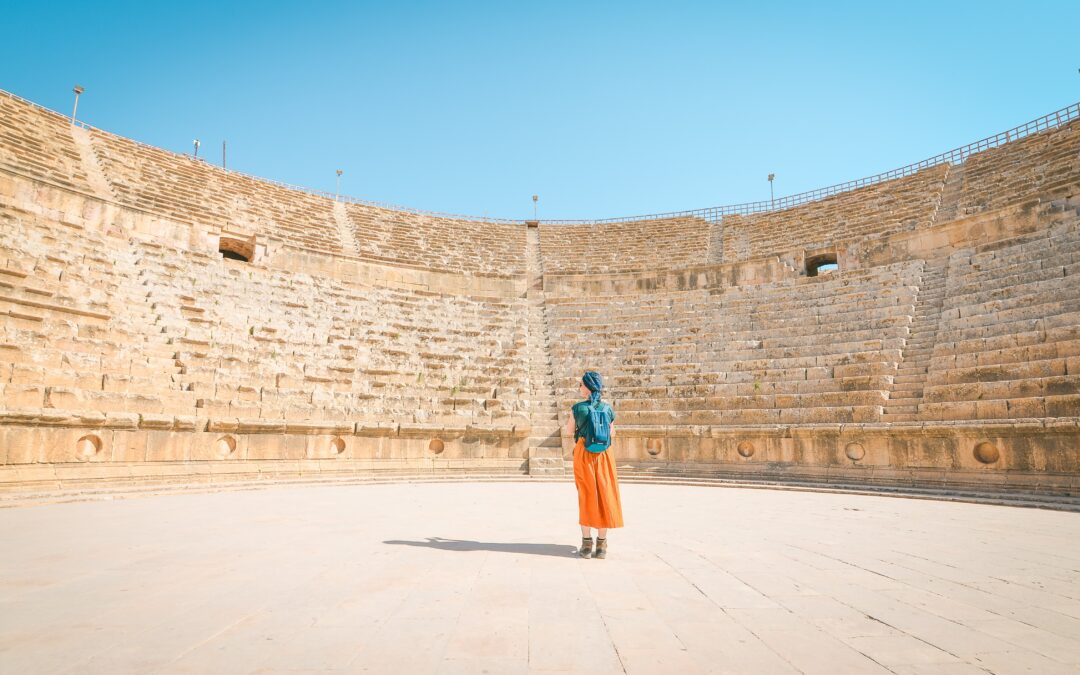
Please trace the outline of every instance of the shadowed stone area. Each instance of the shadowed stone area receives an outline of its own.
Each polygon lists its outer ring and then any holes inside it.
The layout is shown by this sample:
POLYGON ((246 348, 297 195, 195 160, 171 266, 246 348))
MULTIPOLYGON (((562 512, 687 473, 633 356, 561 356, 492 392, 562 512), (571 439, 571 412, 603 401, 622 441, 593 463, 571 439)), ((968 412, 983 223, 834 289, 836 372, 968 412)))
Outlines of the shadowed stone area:
POLYGON ((452 483, 280 488, 0 509, 0 672, 17 673, 489 672, 978 673, 1074 673, 1080 666, 1080 517, 1073 513, 873 496, 640 484, 623 485, 627 529, 614 532, 608 560, 581 560, 572 555, 577 538, 575 488, 565 483, 452 483))

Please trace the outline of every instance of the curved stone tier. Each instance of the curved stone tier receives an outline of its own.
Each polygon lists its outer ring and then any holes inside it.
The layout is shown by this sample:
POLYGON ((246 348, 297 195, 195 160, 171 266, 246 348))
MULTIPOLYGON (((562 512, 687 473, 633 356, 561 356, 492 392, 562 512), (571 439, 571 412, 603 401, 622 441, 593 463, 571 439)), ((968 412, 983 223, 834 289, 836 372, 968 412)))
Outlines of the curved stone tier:
POLYGON ((569 445, 559 432, 583 368, 603 371, 619 416, 613 453, 635 475, 780 480, 846 485, 1074 495, 1080 488, 1080 265, 1080 123, 1074 121, 965 158, 779 211, 711 219, 692 215, 592 224, 519 223, 441 216, 341 200, 253 178, 94 129, 73 126, 62 116, 0 93, 0 487, 23 489, 86 485, 352 476, 358 474, 561 473, 569 445), (599 254, 580 256, 602 240, 599 254))

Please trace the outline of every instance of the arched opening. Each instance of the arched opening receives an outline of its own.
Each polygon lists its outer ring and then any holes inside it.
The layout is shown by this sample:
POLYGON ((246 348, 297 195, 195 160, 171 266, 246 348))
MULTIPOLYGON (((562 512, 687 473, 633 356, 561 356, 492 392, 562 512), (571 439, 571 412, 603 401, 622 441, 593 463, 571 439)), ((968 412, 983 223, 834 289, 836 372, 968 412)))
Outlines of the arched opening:
POLYGON ((254 251, 254 247, 252 242, 223 236, 219 238, 219 252, 224 259, 240 261, 241 262, 250 262, 253 256, 254 251))
POLYGON ((95 435, 91 434, 81 437, 76 444, 76 451, 77 455, 80 460, 87 460, 95 456, 100 452, 102 445, 101 439, 95 435))
POLYGON ((231 250, 222 248, 219 251, 225 259, 235 260, 243 262, 249 262, 249 259, 241 254, 231 250))
POLYGON ((236 439, 230 435, 226 435, 219 438, 214 445, 214 449, 217 457, 223 459, 229 457, 236 449, 236 439))
POLYGON ((344 440, 340 437, 334 437, 330 443, 330 448, 334 455, 339 455, 343 453, 346 448, 346 444, 344 440))
POLYGON ((809 278, 838 271, 837 257, 835 253, 826 253, 812 256, 806 258, 806 274, 809 278))

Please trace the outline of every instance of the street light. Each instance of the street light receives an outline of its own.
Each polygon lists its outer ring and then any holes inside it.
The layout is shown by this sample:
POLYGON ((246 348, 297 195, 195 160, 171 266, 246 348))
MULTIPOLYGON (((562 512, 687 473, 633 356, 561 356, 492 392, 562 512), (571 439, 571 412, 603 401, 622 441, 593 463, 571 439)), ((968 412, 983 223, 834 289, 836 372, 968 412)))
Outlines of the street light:
POLYGON ((534 220, 537 220, 538 196, 537 194, 532 195, 532 200, 534 208, 534 220))
POLYGON ((78 104, 80 94, 84 92, 84 88, 80 85, 76 84, 73 89, 75 96, 74 106, 71 120, 72 124, 75 124, 78 104))
POLYGON ((340 192, 340 181, 343 174, 343 170, 337 168, 336 173, 336 183, 335 200, 339 200, 340 192))
POLYGON ((773 173, 768 174, 768 180, 770 184, 770 210, 774 208, 774 198, 773 183, 775 176, 774 172, 773 173))
POLYGON ((201 144, 200 140, 196 138, 193 142, 194 148, 194 157, 197 158, 199 148, 201 144))

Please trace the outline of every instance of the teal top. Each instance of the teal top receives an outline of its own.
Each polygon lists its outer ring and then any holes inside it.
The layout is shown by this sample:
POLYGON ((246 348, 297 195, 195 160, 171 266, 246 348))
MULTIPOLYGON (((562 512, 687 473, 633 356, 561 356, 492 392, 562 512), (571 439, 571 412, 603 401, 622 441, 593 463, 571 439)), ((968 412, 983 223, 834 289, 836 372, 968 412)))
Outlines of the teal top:
MULTIPOLYGON (((575 441, 586 436, 585 432, 589 422, 589 410, 591 405, 589 400, 583 400, 573 405, 572 412, 575 422, 575 441)), ((611 423, 615 422, 615 414, 611 405, 604 401, 601 401, 600 405, 610 416, 611 423)), ((589 452, 598 453, 605 451, 608 447, 601 444, 592 444, 585 447, 589 452)))

